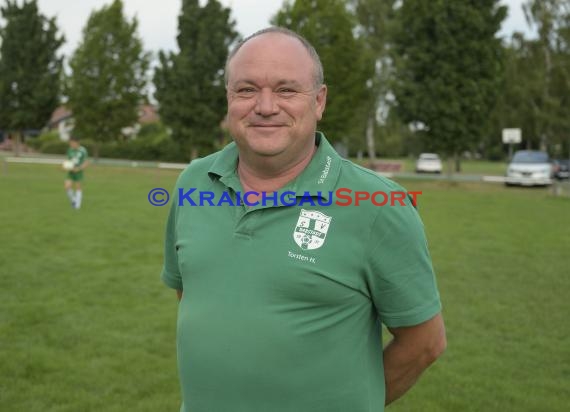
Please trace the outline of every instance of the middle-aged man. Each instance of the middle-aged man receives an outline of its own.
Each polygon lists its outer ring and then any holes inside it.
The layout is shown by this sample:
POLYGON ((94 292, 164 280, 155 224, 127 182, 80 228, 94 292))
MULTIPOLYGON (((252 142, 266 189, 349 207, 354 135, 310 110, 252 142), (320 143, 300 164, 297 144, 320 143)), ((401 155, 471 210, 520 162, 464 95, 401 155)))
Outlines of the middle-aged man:
POLYGON ((297 34, 280 28, 269 28, 254 34, 238 45, 228 58, 226 73, 229 130, 235 141, 216 154, 192 162, 179 178, 167 225, 162 280, 177 292, 179 299, 177 350, 184 412, 380 412, 391 402, 403 395, 445 348, 446 342, 439 297, 420 217, 407 196, 402 203, 378 206, 369 201, 342 207, 337 202, 336 191, 390 194, 404 190, 399 185, 341 158, 315 126, 324 113, 327 94, 321 63, 313 47, 297 34), (381 328, 383 322, 394 338, 382 349, 381 328))

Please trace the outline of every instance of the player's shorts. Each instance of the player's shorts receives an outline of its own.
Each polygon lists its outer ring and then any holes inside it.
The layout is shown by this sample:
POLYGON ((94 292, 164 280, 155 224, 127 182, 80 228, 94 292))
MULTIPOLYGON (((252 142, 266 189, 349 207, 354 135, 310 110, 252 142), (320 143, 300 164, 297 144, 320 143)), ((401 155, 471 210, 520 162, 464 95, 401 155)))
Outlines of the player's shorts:
POLYGON ((76 182, 78 182, 83 180, 83 171, 80 171, 76 172, 68 172, 67 177, 67 179, 76 182))

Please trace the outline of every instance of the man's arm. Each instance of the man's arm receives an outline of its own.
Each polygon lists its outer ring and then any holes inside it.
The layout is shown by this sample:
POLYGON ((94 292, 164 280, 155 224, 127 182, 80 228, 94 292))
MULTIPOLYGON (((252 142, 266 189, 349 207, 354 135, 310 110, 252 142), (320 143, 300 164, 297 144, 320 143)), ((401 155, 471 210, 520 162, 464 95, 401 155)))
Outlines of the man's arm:
POLYGON ((181 290, 176 290, 176 292, 178 300, 179 301, 181 300, 183 291, 181 290))
POLYGON ((413 386, 423 371, 433 363, 444 351, 446 347, 446 340, 444 322, 440 313, 431 319, 418 325, 409 327, 389 328, 393 336, 393 340, 386 346, 383 353, 386 390, 386 399, 385 404, 387 405, 399 398, 413 386))

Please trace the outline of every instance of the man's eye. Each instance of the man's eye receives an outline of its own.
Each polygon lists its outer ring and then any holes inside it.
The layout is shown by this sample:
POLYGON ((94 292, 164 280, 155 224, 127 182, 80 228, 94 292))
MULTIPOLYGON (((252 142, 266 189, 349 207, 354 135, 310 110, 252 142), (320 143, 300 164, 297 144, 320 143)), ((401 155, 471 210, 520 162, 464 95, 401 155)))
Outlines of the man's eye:
POLYGON ((237 91, 238 94, 243 95, 251 94, 255 93, 255 89, 250 87, 245 87, 243 88, 239 88, 237 91))
POLYGON ((277 90, 277 92, 278 94, 285 97, 289 97, 295 95, 296 93, 297 92, 293 89, 287 88, 281 88, 277 90))

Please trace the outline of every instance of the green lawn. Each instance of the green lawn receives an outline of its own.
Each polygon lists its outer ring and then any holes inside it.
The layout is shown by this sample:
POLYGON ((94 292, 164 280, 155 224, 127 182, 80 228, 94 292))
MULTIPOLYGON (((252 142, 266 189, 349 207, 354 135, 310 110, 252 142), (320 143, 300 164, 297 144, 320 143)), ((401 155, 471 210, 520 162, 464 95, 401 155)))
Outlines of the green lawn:
MULTIPOLYGON (((178 411, 179 397, 175 356, 176 299, 173 292, 162 285, 158 276, 161 265, 163 231, 167 209, 148 205, 147 194, 152 187, 173 188, 177 172, 95 166, 86 172, 84 209, 72 211, 62 190, 63 173, 53 166, 10 164, 3 173, 0 167, 0 411, 53 412, 124 411, 178 411)), ((448 349, 444 357, 429 370, 412 391, 388 409, 397 412, 566 411, 570 401, 568 386, 570 378, 570 198, 553 198, 547 189, 506 189, 501 185, 410 181, 402 183, 410 190, 423 190, 419 202, 430 244, 442 296, 448 335, 448 349)))

